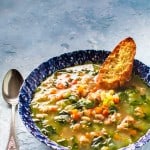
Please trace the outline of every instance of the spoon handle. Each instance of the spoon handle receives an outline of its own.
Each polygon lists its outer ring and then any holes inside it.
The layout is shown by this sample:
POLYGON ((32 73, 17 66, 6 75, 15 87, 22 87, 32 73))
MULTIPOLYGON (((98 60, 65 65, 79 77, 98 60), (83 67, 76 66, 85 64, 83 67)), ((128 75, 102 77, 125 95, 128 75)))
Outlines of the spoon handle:
POLYGON ((6 150, 17 150, 18 148, 15 135, 15 113, 16 105, 12 105, 11 115, 11 119, 10 130, 9 138, 6 150))

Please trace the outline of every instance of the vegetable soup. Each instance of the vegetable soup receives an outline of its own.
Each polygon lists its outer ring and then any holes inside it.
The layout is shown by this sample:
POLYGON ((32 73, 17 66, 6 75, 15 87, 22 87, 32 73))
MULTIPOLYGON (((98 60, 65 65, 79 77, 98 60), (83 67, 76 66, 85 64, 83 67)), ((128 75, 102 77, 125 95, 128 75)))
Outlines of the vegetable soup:
POLYGON ((39 128, 43 134, 47 136, 49 139, 54 141, 63 146, 67 147, 71 150, 115 150, 128 145, 136 141, 147 132, 150 127, 150 89, 138 76, 133 74, 130 81, 123 87, 115 90, 105 90, 101 89, 97 86, 96 81, 97 75, 99 71, 99 65, 95 64, 86 64, 83 65, 72 67, 57 71, 47 78, 39 85, 34 94, 30 105, 33 120, 39 128))

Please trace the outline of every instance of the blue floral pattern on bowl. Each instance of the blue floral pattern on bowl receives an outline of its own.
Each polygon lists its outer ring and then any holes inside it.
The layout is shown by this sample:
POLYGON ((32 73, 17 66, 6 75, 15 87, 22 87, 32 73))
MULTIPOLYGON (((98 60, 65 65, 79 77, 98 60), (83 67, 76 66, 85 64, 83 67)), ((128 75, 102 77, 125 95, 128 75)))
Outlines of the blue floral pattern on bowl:
MULTIPOLYGON (((57 57, 54 57, 43 63, 33 70, 25 80, 20 90, 19 99, 19 113, 21 117, 24 124, 31 134, 39 140, 44 143, 52 149, 57 150, 68 150, 68 148, 59 145, 53 141, 49 140, 46 136, 41 133, 39 129, 32 120, 30 108, 30 104, 32 100, 32 96, 37 86, 50 75, 54 73, 56 71, 64 68, 73 66, 77 65, 81 65, 89 62, 96 63, 102 63, 108 55, 110 53, 109 51, 99 50, 81 50, 77 51, 63 54, 57 57)), ((147 66, 141 62, 137 60, 134 60, 134 63, 133 72, 138 75, 146 82, 149 87, 150 85, 150 67, 147 66)), ((123 150, 134 150, 141 147, 148 142, 149 142, 150 138, 150 131, 147 132, 147 133, 136 142, 126 147, 120 149, 123 150)))

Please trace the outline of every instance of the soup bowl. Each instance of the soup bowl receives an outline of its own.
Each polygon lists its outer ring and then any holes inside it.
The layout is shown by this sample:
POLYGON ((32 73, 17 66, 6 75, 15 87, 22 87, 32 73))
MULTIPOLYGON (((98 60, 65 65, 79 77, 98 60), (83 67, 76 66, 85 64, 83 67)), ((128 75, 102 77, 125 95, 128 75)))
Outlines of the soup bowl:
MULTIPOLYGON (((34 69, 25 80, 20 90, 19 99, 19 113, 24 124, 30 133, 37 139, 52 149, 57 150, 66 150, 69 148, 60 145, 53 141, 47 138, 40 130, 36 125, 32 118, 31 114, 31 110, 30 106, 33 96, 35 90, 40 84, 43 81, 49 76, 51 75, 58 70, 64 69, 65 68, 74 66, 78 65, 82 65, 90 62, 92 63, 101 64, 109 54, 110 53, 109 51, 101 50, 79 50, 77 51, 71 52, 63 54, 57 57, 50 58, 49 60, 44 62, 34 69)), ((147 66, 138 60, 134 60, 133 72, 137 75, 149 86, 150 86, 150 67, 147 66)), ((143 136, 136 142, 129 145, 120 149, 125 150, 133 150, 141 147, 150 141, 150 133, 148 130, 147 133, 143 136)))

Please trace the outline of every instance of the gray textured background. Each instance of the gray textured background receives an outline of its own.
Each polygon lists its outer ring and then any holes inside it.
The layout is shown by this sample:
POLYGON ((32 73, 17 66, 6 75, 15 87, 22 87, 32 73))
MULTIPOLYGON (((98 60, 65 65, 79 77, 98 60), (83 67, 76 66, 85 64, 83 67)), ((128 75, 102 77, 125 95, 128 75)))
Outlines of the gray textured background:
MULTIPOLYGON (((126 37, 130 36, 133 37, 137 44, 137 51, 136 58, 140 60, 144 63, 150 66, 150 0, 0 0, 0 74, 0 85, 5 74, 10 68, 16 68, 22 72, 24 78, 36 67, 43 62, 54 56, 67 52, 82 49, 103 49, 111 51, 118 42, 126 37)), ((26 129, 22 123, 18 114, 17 115, 16 123, 17 131, 17 136, 21 150, 31 150, 35 149, 40 150, 47 150, 48 148, 35 139, 26 129)), ((7 104, 4 102, 0 92, 0 149, 3 150, 5 149, 8 137, 10 117, 10 110, 7 104)), ((143 150, 149 150, 148 144, 143 147, 143 150)))

